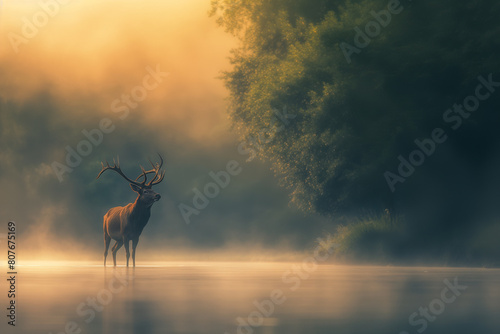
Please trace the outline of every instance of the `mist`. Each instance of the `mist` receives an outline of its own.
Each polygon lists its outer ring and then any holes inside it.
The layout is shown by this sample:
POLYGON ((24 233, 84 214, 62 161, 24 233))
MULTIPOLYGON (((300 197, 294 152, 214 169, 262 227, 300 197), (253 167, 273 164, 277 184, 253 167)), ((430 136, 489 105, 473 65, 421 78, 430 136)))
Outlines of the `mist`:
MULTIPOLYGON (((25 259, 99 259, 102 255, 102 217, 110 207, 126 205, 136 197, 124 180, 111 173, 95 180, 103 162, 119 156, 123 170, 135 178, 140 172, 140 164, 144 165, 159 152, 165 157, 166 171, 165 181, 155 189, 164 197, 153 209, 152 217, 141 239, 137 258, 182 258, 231 257, 260 258, 266 254, 271 258, 282 258, 310 248, 326 224, 326 219, 301 213, 288 206, 288 193, 278 186, 267 164, 257 161, 246 163, 247 157, 238 153, 239 139, 232 130, 226 115, 227 93, 219 77, 222 70, 229 68, 228 54, 235 42, 208 17, 209 2, 203 1, 173 2, 144 4, 107 2, 98 3, 71 2, 65 5, 31 38, 14 48, 8 39, 3 39, 0 54, 0 178, 3 185, 1 219, 16 221, 19 227, 19 242, 25 259), (239 161, 243 170, 208 206, 187 225, 177 207, 182 203, 192 205, 193 189, 210 181, 209 173, 221 171, 232 160, 239 161), (67 166, 68 151, 77 150, 81 142, 88 139, 83 132, 98 129, 103 119, 109 119, 113 131, 103 134, 101 143, 90 148, 91 153, 69 170, 55 170, 54 163, 67 166), (145 76, 153 86, 152 72, 164 73, 144 99, 128 106, 122 99, 144 84, 145 76), (278 257, 272 249, 284 251, 278 257)), ((7 2, 3 10, 10 15, 1 17, 3 32, 22 35, 25 17, 29 20, 41 10, 37 2, 7 2)))

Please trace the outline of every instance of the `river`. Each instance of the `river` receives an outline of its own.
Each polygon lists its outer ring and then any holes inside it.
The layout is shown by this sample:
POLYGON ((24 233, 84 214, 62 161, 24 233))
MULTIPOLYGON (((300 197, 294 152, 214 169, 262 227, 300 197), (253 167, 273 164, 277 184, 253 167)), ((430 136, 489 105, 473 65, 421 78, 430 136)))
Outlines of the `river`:
POLYGON ((77 263, 26 265, 18 267, 16 303, 16 327, 7 326, 5 318, 0 328, 7 328, 7 332, 27 334, 38 333, 146 334, 151 333, 226 333, 301 334, 366 333, 377 334, 436 333, 471 334, 500 332, 500 269, 490 269, 324 265, 303 267, 301 263, 205 262, 143 263, 136 268, 112 267, 104 268, 99 264, 77 263))

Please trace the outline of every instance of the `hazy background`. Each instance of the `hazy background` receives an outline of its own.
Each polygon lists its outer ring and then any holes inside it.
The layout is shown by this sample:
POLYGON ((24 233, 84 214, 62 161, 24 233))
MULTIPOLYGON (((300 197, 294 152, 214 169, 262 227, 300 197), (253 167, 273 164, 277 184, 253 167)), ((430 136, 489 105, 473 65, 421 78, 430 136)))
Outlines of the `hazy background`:
POLYGON ((337 251, 368 262, 461 264, 499 266, 500 165, 499 104, 498 88, 455 132, 443 120, 443 112, 473 93, 481 76, 500 80, 498 61, 500 26, 497 19, 500 6, 495 0, 402 2, 403 8, 363 51, 352 55, 352 63, 347 62, 339 46, 341 42, 354 43, 355 29, 374 19, 372 11, 387 8, 387 0, 294 0, 216 1, 210 18, 211 1, 75 1, 57 7, 48 21, 30 28, 25 25, 46 16, 37 1, 3 1, 0 21, 0 83, 0 220, 18 222, 21 259, 100 259, 102 250, 102 217, 109 208, 133 202, 135 194, 121 177, 109 172, 96 182, 101 161, 120 156, 122 168, 131 178, 139 174, 139 166, 159 152, 165 157, 166 178, 156 189, 164 198, 153 207, 152 217, 141 238, 138 257, 154 254, 157 259, 191 258, 201 260, 214 258, 289 259, 314 246, 316 238, 330 233, 340 246, 337 251), (428 138, 435 127, 444 127, 449 138, 394 192, 390 192, 383 172, 396 172, 399 154, 406 157, 416 148, 414 140, 428 138), (187 226, 177 208, 181 203, 191 205, 194 187, 201 189, 211 180, 208 173, 223 170, 230 160, 238 161, 244 170, 187 226), (104 117, 111 118, 116 129, 60 183, 51 166, 56 161, 64 164, 67 145, 74 149, 85 137, 81 131, 95 129, 104 117), (298 118, 259 153, 265 162, 237 153, 242 138, 254 138, 284 106, 298 118), (112 111, 111 103, 142 83, 148 67, 170 73, 124 120, 112 111), (24 32, 33 35, 13 49, 10 41, 24 32))
MULTIPOLYGON (((119 156, 123 170, 132 177, 139 174, 139 164, 147 165, 147 158, 160 151, 164 156, 167 174, 163 183, 155 188, 164 198, 152 208, 152 217, 141 238, 138 261, 146 252, 169 258, 186 256, 189 249, 195 258, 224 253, 227 248, 238 248, 245 257, 258 257, 264 254, 276 256, 270 249, 302 250, 309 248, 325 227, 326 219, 306 215, 288 207, 288 194, 279 188, 267 165, 256 160, 249 163, 237 151, 238 139, 232 132, 226 116, 227 94, 219 77, 220 71, 229 67, 227 56, 236 42, 208 17, 209 0, 186 1, 143 2, 127 1, 73 1, 61 6, 59 12, 25 44, 20 44, 18 54, 14 51, 7 38, 2 38, 0 48, 0 181, 2 185, 0 219, 17 221, 19 231, 18 244, 19 259, 100 258, 102 250, 102 217, 109 208, 131 202, 136 198, 125 181, 113 173, 105 174, 99 181, 95 180, 102 160, 119 156), (199 216, 193 216, 191 225, 185 224, 177 208, 180 203, 191 204, 194 187, 202 188, 210 179, 207 173, 221 170, 233 159, 241 163, 244 169, 199 216), (67 144, 73 148, 85 137, 80 131, 95 129, 103 117, 111 117, 116 128, 71 174, 65 174, 61 184, 50 166, 55 161, 64 163, 67 144), (170 74, 124 121, 111 111, 110 103, 141 83, 148 67, 157 68, 170 74)), ((41 9, 36 1, 8 1, 3 3, 0 19, 1 34, 21 33, 24 17, 30 18, 41 9)))

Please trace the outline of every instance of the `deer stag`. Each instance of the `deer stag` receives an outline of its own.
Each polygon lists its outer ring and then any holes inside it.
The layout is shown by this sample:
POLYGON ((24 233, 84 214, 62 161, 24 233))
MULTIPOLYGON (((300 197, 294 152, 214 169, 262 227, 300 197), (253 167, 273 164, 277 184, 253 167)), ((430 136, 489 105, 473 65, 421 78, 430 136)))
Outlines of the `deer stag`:
POLYGON ((113 167, 106 160, 106 164, 101 163, 102 169, 97 178, 98 180, 105 171, 110 170, 115 172, 122 176, 126 181, 130 183, 132 190, 136 192, 138 196, 134 203, 130 203, 123 207, 115 207, 109 210, 104 217, 103 227, 104 241, 105 245, 104 252, 104 266, 106 266, 106 260, 111 239, 116 241, 112 249, 114 267, 116 264, 116 252, 125 244, 127 267, 129 266, 130 251, 129 250, 129 242, 132 241, 132 255, 133 265, 135 268, 135 257, 136 249, 140 236, 150 217, 152 205, 162 197, 158 193, 154 192, 151 188, 163 181, 166 172, 161 170, 163 163, 163 158, 159 155, 161 162, 154 164, 149 160, 153 168, 147 171, 141 166, 142 173, 134 180, 127 177, 120 168, 119 159, 113 161, 113 167), (154 174, 153 178, 148 183, 148 175, 154 174))

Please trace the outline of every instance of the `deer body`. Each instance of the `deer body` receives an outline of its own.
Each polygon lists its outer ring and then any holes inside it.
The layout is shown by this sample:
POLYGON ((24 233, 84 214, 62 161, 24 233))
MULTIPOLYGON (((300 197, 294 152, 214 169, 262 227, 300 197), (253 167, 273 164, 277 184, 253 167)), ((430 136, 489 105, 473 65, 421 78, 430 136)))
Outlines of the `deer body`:
POLYGON ((132 261, 135 268, 135 254, 140 235, 147 224, 151 215, 151 206, 162 197, 151 189, 152 186, 160 183, 163 179, 165 173, 160 171, 163 161, 163 159, 161 165, 153 165, 154 169, 146 172, 142 167, 143 173, 134 181, 130 180, 122 173, 118 163, 113 166, 105 166, 97 178, 99 178, 105 170, 114 170, 130 182, 131 189, 138 193, 138 196, 134 203, 130 203, 124 207, 114 207, 107 212, 103 219, 104 249, 104 266, 106 266, 106 260, 110 243, 112 239, 116 241, 112 249, 114 266, 116 266, 116 252, 125 244, 127 267, 129 266, 130 253, 129 248, 130 241, 132 241, 132 261), (156 174, 151 181, 147 183, 147 175, 152 173, 156 174), (141 183, 137 182, 142 176, 145 180, 141 183))
POLYGON ((121 240, 124 236, 131 240, 140 236, 150 217, 151 213, 151 208, 137 206, 137 199, 135 203, 131 203, 124 207, 116 207, 109 210, 104 217, 104 224, 103 228, 105 233, 113 240, 121 240))

